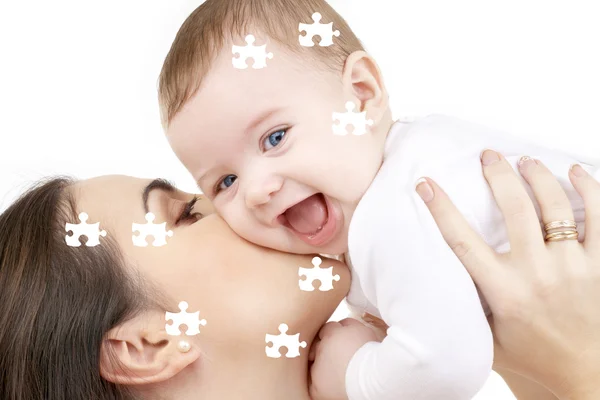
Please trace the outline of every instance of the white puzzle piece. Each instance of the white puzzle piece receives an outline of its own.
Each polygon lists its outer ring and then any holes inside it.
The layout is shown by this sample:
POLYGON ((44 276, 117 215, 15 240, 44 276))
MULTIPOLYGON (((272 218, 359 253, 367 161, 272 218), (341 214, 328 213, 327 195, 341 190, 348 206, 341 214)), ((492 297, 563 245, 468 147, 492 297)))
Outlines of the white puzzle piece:
POLYGON ((72 232, 72 236, 66 235, 65 237, 67 246, 78 247, 82 244, 79 240, 81 236, 86 236, 87 239, 86 244, 87 247, 93 247, 99 245, 99 236, 106 237, 107 233, 103 230, 99 230, 99 223, 90 224, 86 223, 89 217, 87 213, 83 212, 78 215, 81 222, 78 224, 66 223, 65 228, 67 233, 72 232))
POLYGON ((312 260, 313 268, 304 268, 300 267, 298 273, 299 276, 305 276, 306 280, 299 280, 299 286, 302 291, 314 291, 313 281, 318 280, 322 283, 319 288, 320 291, 328 291, 333 289, 333 281, 340 281, 340 275, 333 275, 333 267, 323 268, 319 268, 322 261, 320 257, 314 257, 312 260))
POLYGON ((199 320, 199 311, 192 313, 187 313, 188 303, 184 301, 179 303, 180 312, 176 313, 166 312, 165 317, 166 321, 172 320, 173 324, 166 324, 165 329, 168 335, 177 336, 181 335, 180 325, 186 325, 188 330, 184 333, 188 336, 193 336, 200 333, 199 326, 206 326, 207 322, 205 319, 199 320))
POLYGON ((320 38, 319 46, 326 47, 333 45, 333 36, 339 37, 340 33, 338 30, 333 31, 333 23, 324 24, 320 23, 322 17, 320 13, 316 12, 312 14, 313 24, 299 23, 299 32, 306 32, 306 35, 299 35, 299 43, 305 47, 314 47, 313 37, 318 35, 320 38))
POLYGON ((366 118, 366 112, 353 112, 356 107, 354 103, 350 101, 348 101, 345 106, 348 112, 344 113, 340 113, 334 112, 332 115, 334 121, 339 121, 339 124, 332 124, 333 134, 343 136, 348 134, 347 130, 347 126, 353 126, 353 130, 352 134, 358 136, 365 134, 367 131, 367 125, 372 126, 374 121, 366 118))
POLYGON ((172 237, 174 233, 170 230, 166 231, 166 222, 154 225, 155 215, 150 212, 145 215, 146 224, 132 223, 132 233, 139 232, 139 236, 132 235, 132 240, 134 245, 140 247, 144 247, 148 246, 146 239, 148 235, 154 237, 153 246, 158 247, 166 245, 166 236, 172 237))
POLYGON ((273 343, 272 347, 266 346, 265 348, 267 356, 271 358, 281 358, 280 349, 282 346, 287 348, 286 358, 291 358, 300 357, 299 347, 306 348, 307 344, 305 341, 299 342, 299 333, 294 335, 287 335, 288 328, 287 324, 283 323, 279 325, 280 335, 275 335, 265 334, 265 343, 273 343))
POLYGON ((252 65, 253 69, 261 69, 266 67, 266 59, 273 59, 273 53, 266 53, 266 44, 261 46, 254 46, 255 38, 253 35, 247 35, 245 39, 247 46, 240 46, 232 45, 232 54, 239 54, 239 57, 232 57, 232 63, 235 69, 247 69, 248 67, 246 60, 252 57, 254 61, 252 65))

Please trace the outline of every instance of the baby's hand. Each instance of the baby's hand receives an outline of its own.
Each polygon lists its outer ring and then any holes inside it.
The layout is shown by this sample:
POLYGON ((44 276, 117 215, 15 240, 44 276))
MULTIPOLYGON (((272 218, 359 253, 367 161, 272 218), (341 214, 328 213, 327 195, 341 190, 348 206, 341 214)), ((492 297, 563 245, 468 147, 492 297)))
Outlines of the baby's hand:
POLYGON ((314 362, 310 370, 310 382, 309 387, 311 399, 316 400, 346 400, 345 374, 348 365, 355 352, 366 343, 372 341, 378 341, 375 332, 355 319, 347 318, 338 322, 329 322, 322 327, 309 355, 309 359, 314 362))

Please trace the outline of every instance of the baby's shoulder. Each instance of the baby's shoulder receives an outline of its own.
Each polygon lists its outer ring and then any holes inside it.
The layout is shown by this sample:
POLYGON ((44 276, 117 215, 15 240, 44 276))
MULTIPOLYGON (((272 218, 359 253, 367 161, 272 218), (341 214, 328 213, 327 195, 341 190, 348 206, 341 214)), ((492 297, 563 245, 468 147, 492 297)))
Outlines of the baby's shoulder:
POLYGON ((484 142, 484 137, 498 133, 480 125, 457 118, 439 114, 433 114, 413 121, 402 128, 401 134, 391 142, 385 157, 384 165, 387 164, 397 172, 401 170, 410 171, 417 173, 427 172, 434 168, 446 169, 458 163, 466 157, 474 156, 478 158, 480 149, 484 142))
POLYGON ((467 188, 480 183, 485 188, 481 172, 480 157, 481 149, 490 148, 494 141, 490 137, 499 137, 502 133, 479 124, 440 114, 434 114, 414 121, 404 126, 389 148, 379 173, 374 182, 373 189, 378 188, 389 191, 399 190, 407 195, 407 201, 412 201, 415 183, 419 178, 427 176, 433 179, 449 192, 462 192, 467 188))
POLYGON ((465 143, 465 141, 474 142, 482 141, 489 137, 505 137, 506 133, 482 124, 470 121, 464 120, 460 118, 441 114, 432 114, 416 120, 410 124, 408 132, 410 137, 418 138, 422 142, 431 145, 439 144, 443 146, 457 147, 465 143))

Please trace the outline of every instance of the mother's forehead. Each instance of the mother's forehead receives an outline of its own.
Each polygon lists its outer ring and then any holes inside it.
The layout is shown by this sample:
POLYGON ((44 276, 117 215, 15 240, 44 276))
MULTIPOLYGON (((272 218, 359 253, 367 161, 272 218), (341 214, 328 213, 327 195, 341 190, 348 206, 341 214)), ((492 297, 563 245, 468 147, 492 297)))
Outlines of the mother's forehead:
POLYGON ((142 196, 145 188, 151 180, 122 175, 105 175, 76 182, 71 189, 74 196, 77 208, 77 212, 85 212, 89 215, 91 220, 95 215, 100 218, 114 222, 118 220, 135 218, 140 215, 145 216, 142 196))
POLYGON ((149 179, 137 178, 125 175, 104 175, 79 181, 74 184, 72 189, 80 201, 89 202, 97 202, 109 198, 115 200, 114 196, 119 194, 123 197, 135 197, 136 192, 140 197, 143 189, 151 180, 149 179))

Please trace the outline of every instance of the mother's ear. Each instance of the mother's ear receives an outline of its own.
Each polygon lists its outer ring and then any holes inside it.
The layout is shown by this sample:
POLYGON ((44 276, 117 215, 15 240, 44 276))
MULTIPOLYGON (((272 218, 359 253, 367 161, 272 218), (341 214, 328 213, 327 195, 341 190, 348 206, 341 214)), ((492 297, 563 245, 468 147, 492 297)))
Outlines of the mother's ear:
POLYGON ((104 379, 115 384, 130 385, 155 383, 165 381, 173 377, 189 365, 196 361, 201 354, 199 347, 189 336, 171 336, 166 334, 164 319, 144 314, 126 322, 108 332, 101 345, 100 360, 100 373, 104 379), (185 352, 178 350, 178 343, 183 340, 191 345, 190 351, 185 352))

